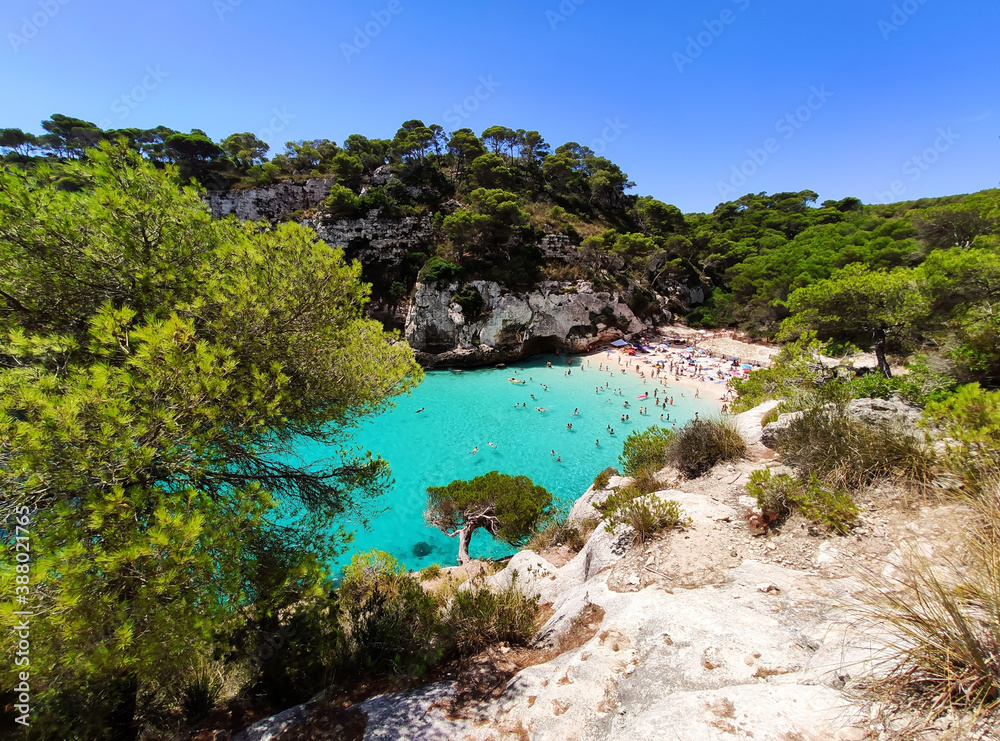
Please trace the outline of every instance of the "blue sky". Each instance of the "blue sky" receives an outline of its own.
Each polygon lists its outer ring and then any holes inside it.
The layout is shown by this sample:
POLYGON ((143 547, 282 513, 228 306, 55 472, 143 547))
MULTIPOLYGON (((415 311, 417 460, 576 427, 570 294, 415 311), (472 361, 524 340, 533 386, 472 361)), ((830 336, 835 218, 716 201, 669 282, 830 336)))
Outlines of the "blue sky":
POLYGON ((833 2, 714 0, 621 3, 610 0, 528 0, 448 2, 437 0, 366 0, 359 2, 248 0, 4 0, 0 12, 0 124, 40 132, 39 122, 57 111, 113 127, 166 125, 179 130, 203 129, 216 140, 237 131, 257 132, 279 152, 287 140, 327 138, 340 142, 350 133, 389 137, 408 118, 481 131, 492 124, 539 130, 554 147, 569 140, 587 144, 619 164, 637 184, 635 193, 650 194, 689 211, 704 211, 746 192, 814 189, 822 199, 855 196, 870 203, 967 192, 997 186, 1000 179, 1000 43, 1000 4, 993 0, 840 0, 833 2))

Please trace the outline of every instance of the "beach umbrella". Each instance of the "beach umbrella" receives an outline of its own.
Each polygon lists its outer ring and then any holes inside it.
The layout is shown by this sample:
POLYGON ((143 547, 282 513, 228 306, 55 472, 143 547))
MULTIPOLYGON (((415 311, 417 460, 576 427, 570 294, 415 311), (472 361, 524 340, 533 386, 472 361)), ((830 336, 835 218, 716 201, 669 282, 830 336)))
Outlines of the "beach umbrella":
POLYGON ((741 368, 750 370, 751 368, 752 370, 753 366, 748 364, 743 364, 742 363, 741 368))

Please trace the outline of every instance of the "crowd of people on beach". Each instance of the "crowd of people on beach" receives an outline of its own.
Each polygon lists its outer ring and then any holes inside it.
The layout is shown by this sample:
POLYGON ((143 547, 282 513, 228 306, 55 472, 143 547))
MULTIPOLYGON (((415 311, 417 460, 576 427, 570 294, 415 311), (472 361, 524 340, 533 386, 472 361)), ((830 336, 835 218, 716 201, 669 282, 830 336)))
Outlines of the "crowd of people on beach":
MULTIPOLYGON (((634 372, 646 386, 654 386, 637 397, 638 402, 653 402, 653 409, 645 404, 633 410, 628 399, 622 398, 622 411, 618 421, 623 424, 630 424, 632 412, 644 418, 658 413, 659 421, 676 431, 678 414, 675 405, 676 395, 686 399, 687 392, 699 400, 706 383, 718 386, 721 414, 727 414, 733 394, 730 381, 760 366, 758 362, 743 363, 739 358, 724 355, 710 349, 700 349, 694 344, 681 348, 660 342, 650 347, 642 337, 637 343, 620 348, 610 347, 600 353, 582 359, 579 370, 585 372, 597 364, 596 372, 613 379, 634 372)), ((612 386, 612 380, 607 380, 594 386, 595 394, 624 397, 622 388, 612 386)), ((524 370, 522 366, 506 379, 509 383, 520 385, 535 384, 533 377, 518 377, 524 370)), ((574 358, 569 357, 563 376, 571 375, 574 358)), ((548 408, 539 403, 532 408, 540 414, 547 414, 548 408)), ((603 433, 615 437, 615 430, 609 422, 603 433)), ((563 461, 553 448, 550 453, 556 462, 563 461)), ((527 402, 516 402, 514 408, 527 408, 527 402)), ((538 381, 538 386, 544 391, 550 390, 547 384, 538 381)), ((574 431, 574 424, 571 420, 565 426, 567 431, 574 431)), ((530 399, 537 404, 535 393, 529 393, 530 399)), ((580 416, 579 408, 574 408, 573 416, 580 416)), ((469 454, 476 455, 479 449, 477 445, 469 454)), ((600 446, 600 436, 595 439, 595 446, 600 446)), ((496 443, 488 442, 489 447, 497 449, 496 443)), ((545 367, 553 368, 550 360, 545 367)), ((611 403, 614 398, 608 398, 605 403, 611 403)), ((695 421, 700 416, 694 412, 695 421)))

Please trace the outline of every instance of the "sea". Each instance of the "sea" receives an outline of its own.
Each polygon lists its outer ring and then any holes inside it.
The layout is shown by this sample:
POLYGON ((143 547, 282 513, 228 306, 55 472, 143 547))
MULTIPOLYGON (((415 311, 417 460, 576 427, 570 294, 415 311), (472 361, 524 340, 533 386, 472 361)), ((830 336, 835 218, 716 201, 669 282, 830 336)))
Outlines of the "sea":
MULTIPOLYGON (((456 479, 470 479, 494 470, 513 475, 525 475, 551 492, 557 506, 565 510, 588 489, 596 475, 609 466, 620 467, 619 457, 628 434, 655 425, 680 427, 698 412, 704 417, 717 413, 723 388, 695 399, 693 389, 650 377, 652 366, 638 365, 647 375, 642 379, 634 369, 639 360, 604 353, 590 356, 542 355, 500 368, 427 371, 421 384, 408 394, 394 399, 392 408, 359 424, 353 443, 384 457, 391 466, 394 483, 377 505, 386 510, 363 527, 351 521, 345 524, 354 530, 354 542, 333 567, 336 573, 358 552, 376 549, 386 551, 411 570, 457 564, 457 540, 424 523, 428 486, 443 486, 456 479), (654 398, 674 400, 664 408, 654 405, 654 398)), ((473 558, 498 558, 515 551, 480 529, 469 544, 473 558)), ((313 447, 297 451, 304 460, 317 460, 333 454, 312 442, 313 447)))

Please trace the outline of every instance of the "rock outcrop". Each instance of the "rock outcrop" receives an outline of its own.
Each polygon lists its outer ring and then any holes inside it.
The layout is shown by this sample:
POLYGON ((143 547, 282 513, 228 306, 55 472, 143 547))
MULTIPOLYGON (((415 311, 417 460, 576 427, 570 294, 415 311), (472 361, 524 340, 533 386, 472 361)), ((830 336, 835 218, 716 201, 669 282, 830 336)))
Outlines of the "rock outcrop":
POLYGON ((537 289, 523 293, 516 293, 494 282, 473 280, 472 284, 483 298, 484 306, 478 316, 468 317, 452 299, 460 287, 457 283, 442 287, 418 283, 407 315, 405 337, 422 363, 429 366, 471 366, 512 360, 543 352, 561 351, 578 352, 632 333, 642 332, 645 328, 617 293, 596 292, 590 283, 542 282, 537 289))
MULTIPOLYGON (((903 565, 906 543, 917 542, 927 559, 954 553, 955 523, 972 515, 947 502, 892 512, 867 507, 849 536, 839 537, 813 532, 797 514, 779 530, 758 538, 747 525, 744 482, 755 469, 784 467, 756 441, 747 460, 720 465, 699 479, 678 484, 670 470, 660 472, 669 487, 651 496, 677 501, 688 519, 681 529, 636 546, 626 526, 611 532, 599 524, 579 553, 560 567, 534 551, 521 551, 486 582, 496 588, 511 585, 538 597, 550 616, 533 641, 541 660, 525 662, 484 695, 473 693, 459 681, 445 680, 408 691, 375 696, 346 710, 365 714, 364 741, 408 739, 415 741, 501 741, 507 739, 542 741, 682 740, 851 741, 879 737, 879 724, 853 701, 852 693, 879 665, 883 628, 867 622, 855 609, 870 590, 860 573, 890 574, 903 565)), ((281 739, 288 723, 313 713, 308 705, 252 726, 240 739, 281 739)), ((578 501, 569 518, 578 523, 593 516, 593 505, 631 480, 613 475, 604 489, 590 489, 578 501)), ((736 419, 750 439, 759 437, 760 421, 773 406, 767 404, 736 419)))
POLYGON ((213 216, 217 218, 234 215, 241 220, 263 220, 273 222, 286 220, 299 211, 316 208, 326 199, 335 181, 332 177, 323 179, 310 179, 303 182, 288 181, 261 188, 208 193, 208 200, 213 216))

